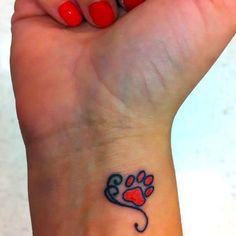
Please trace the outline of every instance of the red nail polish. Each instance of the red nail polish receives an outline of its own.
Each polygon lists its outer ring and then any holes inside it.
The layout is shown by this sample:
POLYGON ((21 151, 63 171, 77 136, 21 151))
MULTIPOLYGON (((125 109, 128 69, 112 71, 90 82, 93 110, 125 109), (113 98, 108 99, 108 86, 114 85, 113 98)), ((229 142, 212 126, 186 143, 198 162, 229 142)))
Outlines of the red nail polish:
POLYGON ((68 26, 72 26, 71 27, 80 25, 83 19, 79 9, 73 2, 69 1, 66 2, 59 6, 58 11, 60 15, 68 26))
POLYGON ((89 12, 91 17, 93 21, 97 26, 102 28, 110 25, 114 22, 116 17, 110 4, 106 1, 97 1, 99 2, 95 2, 89 5, 89 12))
POLYGON ((145 1, 146 0, 123 0, 124 5, 127 11, 128 10, 129 11, 136 7, 145 1))

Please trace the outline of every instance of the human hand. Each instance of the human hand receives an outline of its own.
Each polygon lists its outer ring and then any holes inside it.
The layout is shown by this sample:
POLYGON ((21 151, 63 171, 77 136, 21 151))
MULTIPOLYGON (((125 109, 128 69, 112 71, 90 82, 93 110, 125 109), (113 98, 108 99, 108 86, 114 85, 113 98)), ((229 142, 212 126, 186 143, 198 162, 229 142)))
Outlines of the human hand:
POLYGON ((29 0, 16 0, 16 12, 13 18, 12 72, 19 118, 25 139, 30 142, 60 131, 66 127, 86 126, 87 122, 92 122, 94 126, 102 124, 111 128, 119 123, 119 127, 125 126, 129 120, 134 126, 148 128, 148 127, 157 128, 166 124, 170 125, 177 110, 185 98, 214 62, 235 32, 235 25, 234 12, 236 4, 231 1, 225 4, 221 1, 161 1, 149 0, 121 18, 111 27, 101 30, 97 29, 86 23, 77 28, 66 28, 56 22, 50 17, 33 2, 29 0))
MULTIPOLYGON (((39 217, 36 211, 40 212, 37 202, 47 202, 48 196, 42 199, 38 193, 42 191, 42 187, 47 182, 54 182, 53 177, 57 179, 64 170, 65 162, 78 168, 72 170, 74 178, 78 180, 77 171, 85 165, 91 176, 98 172, 105 172, 99 164, 94 164, 101 169, 94 171, 89 169, 82 158, 78 161, 73 157, 83 152, 83 156, 88 156, 87 151, 98 147, 102 147, 135 137, 146 136, 158 136, 167 139, 174 115, 186 97, 215 61, 234 34, 236 27, 235 13, 236 5, 234 0, 225 1, 221 0, 209 1, 203 0, 195 1, 175 0, 149 0, 122 17, 110 27, 105 29, 97 29, 86 23, 74 28, 67 28, 47 15, 45 11, 29 0, 17 0, 16 12, 13 21, 13 36, 11 60, 13 82, 16 99, 18 115, 27 150, 29 167, 31 204, 33 211, 33 222, 42 221, 45 209, 39 217), (42 181, 42 171, 46 177, 42 181)), ((110 170, 117 166, 124 165, 121 158, 115 160, 115 164, 108 164, 106 160, 96 159, 110 170)), ((72 195, 78 197, 80 188, 76 188, 72 195)), ((109 154, 117 153, 117 148, 111 151, 109 146, 109 154)), ((64 186, 63 178, 57 181, 64 186)), ((35 222, 37 232, 41 231, 35 222)), ((98 157, 97 151, 91 154, 98 157)), ((41 235, 53 235, 44 232, 41 235)), ((82 179, 79 185, 84 185, 82 179)), ((142 165, 149 165, 152 161, 142 165)), ((50 192, 43 187, 43 191, 50 192)), ((131 158, 130 164, 135 159, 131 158)), ((175 235, 171 232, 167 235, 175 235)), ((161 226, 157 224, 160 231, 161 226)), ((63 22, 59 17, 58 21, 63 22)))

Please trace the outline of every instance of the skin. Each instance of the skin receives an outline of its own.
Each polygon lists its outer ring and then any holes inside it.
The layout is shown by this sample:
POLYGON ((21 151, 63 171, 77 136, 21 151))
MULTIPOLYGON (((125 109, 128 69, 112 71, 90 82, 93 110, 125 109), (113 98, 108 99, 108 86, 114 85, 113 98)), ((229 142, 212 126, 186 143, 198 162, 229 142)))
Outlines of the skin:
POLYGON ((133 228, 133 223, 137 221, 142 222, 142 218, 134 212, 122 209, 107 202, 102 193, 108 176, 112 173, 118 171, 125 175, 135 173, 142 168, 153 174, 158 181, 158 192, 152 195, 146 208, 151 222, 145 235, 171 236, 182 236, 176 186, 170 146, 170 132, 173 119, 179 107, 198 82, 209 69, 234 35, 236 30, 236 4, 234 0, 198 0, 193 1, 177 0, 149 0, 117 21, 114 25, 105 29, 97 29, 86 23, 77 28, 66 28, 41 12, 37 14, 32 14, 24 9, 33 9, 22 0, 18 0, 12 27, 13 36, 11 58, 12 77, 20 126, 26 147, 29 176, 29 196, 33 229, 35 236, 64 235, 104 235, 137 235, 133 228))

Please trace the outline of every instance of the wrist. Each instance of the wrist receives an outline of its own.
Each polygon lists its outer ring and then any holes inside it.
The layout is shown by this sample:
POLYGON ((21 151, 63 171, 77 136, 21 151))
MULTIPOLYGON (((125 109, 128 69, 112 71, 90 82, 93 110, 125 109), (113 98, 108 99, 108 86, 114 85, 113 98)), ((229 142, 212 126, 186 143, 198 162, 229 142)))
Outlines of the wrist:
POLYGON ((113 141, 91 146, 81 147, 76 150, 74 145, 58 145, 64 143, 61 139, 55 142, 55 137, 51 140, 32 144, 27 150, 29 166, 29 192, 33 226, 36 235, 53 235, 57 229, 56 225, 61 221, 65 231, 61 231, 59 235, 74 235, 75 231, 79 235, 113 235, 117 236, 122 235, 133 235, 133 223, 138 221, 141 227, 143 223, 143 218, 136 212, 128 209, 121 209, 117 206, 113 206, 104 195, 104 190, 108 177, 113 173, 120 173, 125 178, 130 174, 137 174, 140 170, 144 170, 154 175, 156 180, 156 190, 152 197, 144 209, 150 220, 149 230, 147 235, 173 235, 173 230, 176 236, 180 236, 181 226, 177 225, 179 221, 179 213, 173 166, 171 160, 169 129, 160 129, 159 133, 143 132, 138 135, 136 130, 133 135, 128 136, 120 133, 113 136, 113 141), (164 228, 174 228, 168 232, 164 228), (74 216, 68 220, 68 214, 74 216), (40 228, 43 221, 44 229, 40 228), (118 229, 114 234, 114 227, 118 229), (111 228, 108 223, 103 222, 110 222, 111 228), (156 211, 160 214, 158 217, 156 211), (168 227, 174 224, 174 227, 168 227))

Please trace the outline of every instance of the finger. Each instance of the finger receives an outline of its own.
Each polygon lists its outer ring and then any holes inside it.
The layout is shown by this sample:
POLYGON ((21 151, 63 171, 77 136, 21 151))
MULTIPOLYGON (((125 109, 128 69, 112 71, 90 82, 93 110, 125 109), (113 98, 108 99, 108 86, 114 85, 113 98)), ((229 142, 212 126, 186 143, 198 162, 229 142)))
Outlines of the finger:
POLYGON ((70 1, 60 0, 35 0, 50 16, 59 22, 65 25, 72 27, 79 26, 82 22, 83 21, 83 17, 80 9, 78 4, 76 2, 69 0, 70 1))
POLYGON ((129 11, 133 9, 142 3, 146 1, 144 0, 118 0, 118 1, 125 10, 129 11))
POLYGON ((115 0, 77 0, 78 3, 84 15, 88 22, 97 27, 102 28, 107 27, 111 25, 116 21, 117 15, 117 4, 115 0))
POLYGON ((12 17, 12 23, 23 18, 34 16, 40 16, 45 15, 45 11, 42 10, 35 1, 29 0, 16 0, 15 3, 14 9, 14 13, 12 17))

